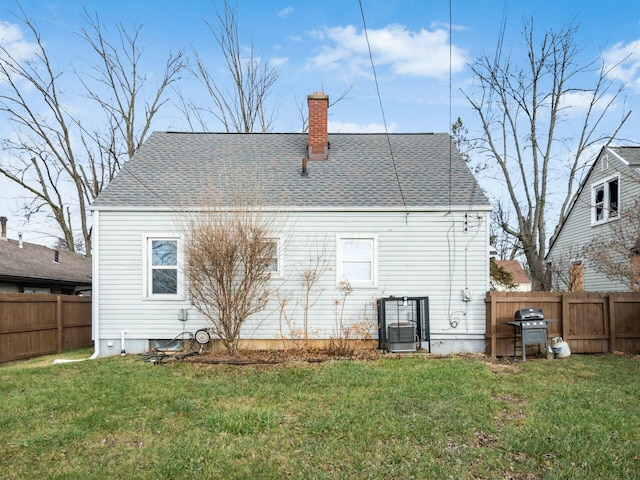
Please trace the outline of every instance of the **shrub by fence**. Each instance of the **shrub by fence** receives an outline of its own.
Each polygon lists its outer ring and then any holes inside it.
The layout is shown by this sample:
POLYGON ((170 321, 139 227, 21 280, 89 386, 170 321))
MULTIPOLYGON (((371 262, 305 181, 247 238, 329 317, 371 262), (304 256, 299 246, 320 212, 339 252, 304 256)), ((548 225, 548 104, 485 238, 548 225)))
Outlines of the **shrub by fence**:
POLYGON ((92 346, 91 317, 91 298, 62 295, 0 294, 0 363, 84 347, 92 346))
MULTIPOLYGON (((491 292, 486 295, 486 325, 487 353, 493 357, 513 355, 513 327, 504 323, 513 320, 516 311, 523 308, 541 308, 545 319, 555 319, 559 321, 548 324, 548 338, 561 337, 568 343, 572 353, 609 353, 617 351, 633 354, 640 354, 640 293, 630 292, 610 292, 606 293, 584 292, 577 293, 561 292, 491 292)), ((527 350, 527 354, 536 352, 537 348, 529 346, 527 350)))

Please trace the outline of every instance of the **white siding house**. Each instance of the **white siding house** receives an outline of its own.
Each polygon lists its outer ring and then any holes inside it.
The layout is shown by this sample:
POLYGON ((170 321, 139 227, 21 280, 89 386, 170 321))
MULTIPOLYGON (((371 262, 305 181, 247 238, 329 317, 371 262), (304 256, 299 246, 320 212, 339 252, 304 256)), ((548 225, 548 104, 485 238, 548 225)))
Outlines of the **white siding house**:
MULTIPOLYGON (((584 247, 596 237, 609 237, 615 234, 613 227, 630 220, 624 216, 633 207, 640 198, 640 147, 603 147, 581 185, 572 208, 557 234, 553 239, 546 259, 552 266, 553 277, 552 282, 553 288, 559 290, 567 290, 570 283, 578 283, 579 289, 586 291, 624 291, 630 289, 622 283, 608 278, 597 270, 593 264, 583 254, 584 247)), ((631 217, 637 221, 637 214, 631 217)), ((627 258, 620 261, 631 261, 627 258)))
POLYGON ((348 322, 368 322, 374 339, 378 336, 376 300, 382 297, 429 297, 429 346, 433 352, 483 351, 485 346, 485 294, 489 286, 489 238, 488 217, 491 207, 447 134, 327 134, 326 125, 328 97, 318 93, 309 97, 310 119, 309 134, 235 134, 155 132, 92 206, 94 218, 94 339, 98 355, 120 354, 124 337, 126 353, 149 351, 152 340, 170 340, 184 331, 193 332, 208 325, 190 304, 184 268, 185 221, 203 205, 222 211, 234 208, 234 200, 240 192, 247 207, 276 220, 277 270, 270 281, 272 294, 266 309, 250 318, 243 327, 242 340, 269 341, 275 346, 302 325, 301 276, 312 260, 320 256, 327 267, 313 291, 318 298, 309 311, 309 327, 314 339, 327 339, 336 333, 336 301, 341 299, 338 282, 358 269, 360 281, 352 281, 353 292, 346 298, 343 318, 348 322), (177 276, 177 287, 171 292, 155 295, 150 285, 154 267, 150 250, 155 246, 169 248, 171 260, 163 266, 177 276))

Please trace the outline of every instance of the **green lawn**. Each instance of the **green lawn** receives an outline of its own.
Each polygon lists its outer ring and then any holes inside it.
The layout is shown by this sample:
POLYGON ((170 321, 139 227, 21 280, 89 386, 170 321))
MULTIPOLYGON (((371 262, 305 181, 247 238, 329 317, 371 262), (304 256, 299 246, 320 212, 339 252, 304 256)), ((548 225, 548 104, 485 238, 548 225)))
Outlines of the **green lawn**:
POLYGON ((563 360, 536 360, 513 365, 493 364, 474 358, 414 358, 259 366, 201 366, 184 363, 153 365, 131 356, 57 365, 39 359, 0 367, 0 479, 175 479, 182 478, 321 479, 330 478, 507 479, 637 479, 640 474, 640 360, 628 357, 575 355, 563 360))

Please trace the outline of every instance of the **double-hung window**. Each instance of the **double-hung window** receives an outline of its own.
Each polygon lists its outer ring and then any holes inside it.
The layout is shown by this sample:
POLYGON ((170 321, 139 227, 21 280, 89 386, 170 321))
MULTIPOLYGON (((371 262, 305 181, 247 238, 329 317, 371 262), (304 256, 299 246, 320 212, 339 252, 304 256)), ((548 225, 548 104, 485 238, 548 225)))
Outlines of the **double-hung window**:
POLYGON ((176 298, 179 294, 180 279, 179 276, 179 239, 176 237, 152 237, 146 237, 146 286, 145 284, 146 297, 153 298, 176 298))
POLYGON ((336 252, 337 264, 337 282, 347 280, 353 287, 364 286, 375 286, 377 283, 377 239, 376 235, 370 234, 339 234, 337 237, 337 248, 336 252))
POLYGON ((620 196, 619 177, 617 176, 592 185, 592 224, 599 224, 619 217, 620 196))
POLYGON ((280 277, 282 274, 282 262, 280 256, 280 250, 279 241, 276 239, 271 239, 267 241, 270 247, 269 260, 267 270, 271 275, 273 277, 280 277))

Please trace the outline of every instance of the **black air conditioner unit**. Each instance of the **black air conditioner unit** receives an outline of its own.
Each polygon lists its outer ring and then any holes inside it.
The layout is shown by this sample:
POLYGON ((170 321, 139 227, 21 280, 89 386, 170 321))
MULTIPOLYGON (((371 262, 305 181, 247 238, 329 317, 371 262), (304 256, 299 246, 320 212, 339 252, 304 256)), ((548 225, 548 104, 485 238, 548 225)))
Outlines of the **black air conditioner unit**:
POLYGON ((430 352, 429 315, 428 297, 410 297, 393 297, 381 298, 377 300, 379 335, 379 348, 391 352, 414 352, 418 348, 425 348, 430 352))
POLYGON ((400 322, 398 323, 389 324, 387 328, 388 348, 389 352, 415 352, 417 340, 416 335, 416 330, 414 324, 410 322, 400 322))

